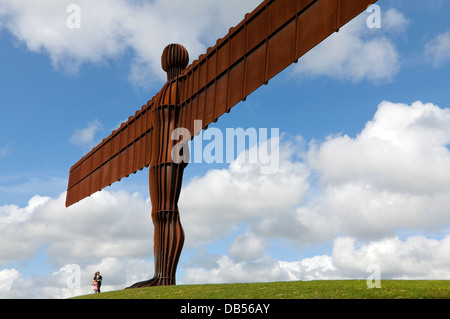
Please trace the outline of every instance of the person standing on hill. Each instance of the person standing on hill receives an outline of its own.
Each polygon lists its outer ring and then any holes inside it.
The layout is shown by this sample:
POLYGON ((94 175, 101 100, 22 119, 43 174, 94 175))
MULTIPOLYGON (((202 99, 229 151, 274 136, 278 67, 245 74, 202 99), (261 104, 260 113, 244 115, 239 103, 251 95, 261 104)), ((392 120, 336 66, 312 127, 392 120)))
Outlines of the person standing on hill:
POLYGON ((100 289, 102 282, 102 276, 101 276, 99 271, 97 271, 94 276, 93 280, 97 282, 98 290, 97 292, 99 293, 101 292, 100 289))

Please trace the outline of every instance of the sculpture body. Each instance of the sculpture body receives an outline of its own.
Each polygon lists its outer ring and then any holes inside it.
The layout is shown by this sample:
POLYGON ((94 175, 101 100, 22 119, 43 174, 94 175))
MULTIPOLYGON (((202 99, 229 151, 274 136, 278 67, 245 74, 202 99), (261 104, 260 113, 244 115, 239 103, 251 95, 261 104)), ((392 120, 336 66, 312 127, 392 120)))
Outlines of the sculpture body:
POLYGON ((174 285, 177 266, 184 242, 184 232, 181 225, 178 204, 182 184, 183 172, 187 162, 175 163, 172 158, 172 151, 175 141, 170 138, 174 129, 178 127, 180 115, 180 91, 183 85, 176 78, 187 65, 189 60, 187 50, 180 45, 170 44, 164 51, 162 57, 162 65, 168 76, 168 81, 156 97, 151 116, 153 130, 152 141, 153 149, 150 162, 149 181, 150 195, 152 206, 152 219, 154 226, 154 244, 155 274, 152 279, 134 284, 129 288, 146 287, 156 285, 174 285))
POLYGON ((180 45, 171 44, 165 48, 161 60, 163 69, 167 72, 168 81, 158 93, 116 130, 71 167, 66 200, 67 207, 127 176, 149 166, 149 184, 152 207, 151 215, 155 230, 154 235, 155 274, 152 279, 134 284, 129 288, 166 285, 174 285, 177 266, 184 242, 184 232, 181 225, 178 204, 182 184, 183 172, 187 164, 179 161, 173 162, 172 149, 177 142, 171 138, 172 131, 177 128, 188 129, 192 137, 224 114, 254 91, 298 59, 377 0, 265 0, 224 37, 186 68, 189 60, 187 50, 180 45), (200 119, 203 127, 198 128, 193 124, 200 119))

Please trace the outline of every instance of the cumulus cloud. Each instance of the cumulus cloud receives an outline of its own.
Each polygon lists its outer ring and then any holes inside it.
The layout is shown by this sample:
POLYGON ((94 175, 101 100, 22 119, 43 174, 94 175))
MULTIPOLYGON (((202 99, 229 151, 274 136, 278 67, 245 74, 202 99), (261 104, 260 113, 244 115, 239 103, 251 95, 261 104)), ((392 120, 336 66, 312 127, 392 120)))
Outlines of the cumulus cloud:
POLYGON ((379 267, 381 279, 449 279, 450 260, 447 252, 450 247, 450 234, 440 240, 432 239, 421 236, 411 236, 402 241, 396 236, 363 244, 358 246, 356 238, 347 237, 337 237, 334 242, 331 255, 320 255, 295 261, 284 261, 276 260, 268 256, 252 261, 239 261, 224 255, 219 258, 215 267, 210 268, 200 267, 188 269, 183 280, 189 283, 203 283, 248 282, 282 281, 287 280, 322 280, 345 279, 366 279, 371 273, 368 267, 374 265, 379 267))
POLYGON ((0 0, 0 16, 4 22, 0 26, 8 30, 18 41, 32 51, 48 54, 55 67, 63 69, 71 73, 77 73, 81 65, 87 63, 104 64, 122 57, 127 54, 131 54, 132 58, 129 75, 130 81, 137 85, 147 85, 164 80, 165 75, 160 66, 161 53, 166 45, 173 42, 181 43, 189 50, 192 60, 205 52, 207 47, 214 45, 216 39, 228 33, 228 29, 243 19, 245 13, 252 10, 259 4, 258 0, 240 1, 196 0, 192 1, 174 0, 141 1, 111 0, 92 1, 82 0, 76 2, 80 9, 79 28, 69 28, 67 22, 72 22, 74 11, 67 12, 68 6, 74 2, 67 0, 61 1, 45 0, 32 2, 24 0, 0 0))
POLYGON ((335 242, 333 249, 332 259, 336 267, 340 269, 344 277, 361 276, 363 279, 368 265, 375 264, 380 267, 382 278, 413 279, 445 279, 449 278, 450 257, 445 253, 450 247, 450 235, 446 235, 443 239, 439 240, 427 238, 423 236, 411 236, 402 241, 396 236, 364 244, 358 247, 355 238, 338 238, 335 242))
POLYGON ((450 31, 443 33, 438 35, 427 43, 425 49, 425 55, 428 59, 428 60, 432 62, 435 67, 438 67, 450 60, 450 31))
POLYGON ((100 270, 105 273, 108 279, 104 289, 109 290, 123 289, 125 286, 153 275, 152 247, 153 231, 150 215, 150 202, 138 194, 130 194, 124 191, 110 192, 104 190, 77 204, 65 209, 65 192, 56 198, 46 197, 37 195, 31 198, 27 206, 5 205, 0 207, 0 243, 2 250, 0 257, 0 264, 22 263, 28 261, 44 246, 48 264, 57 269, 54 273, 34 278, 27 278, 14 268, 3 269, 0 273, 0 298, 62 298, 91 292, 89 285, 95 271, 100 270), (81 268, 81 289, 68 289, 67 280, 70 274, 64 271, 64 266, 75 264, 81 268))
POLYGON ((113 256, 143 257, 150 254, 148 244, 152 239, 153 229, 150 222, 150 212, 149 203, 138 194, 131 194, 124 192, 114 192, 102 191, 79 203, 68 208, 64 208, 65 192, 57 198, 44 197, 37 195, 30 200, 28 206, 22 208, 15 205, 5 205, 0 207, 0 226, 1 230, 0 241, 3 248, 0 262, 17 261, 25 259, 33 255, 41 246, 46 245, 46 251, 49 255, 49 262, 59 267, 68 263, 89 263, 113 256))
POLYGON ((435 105, 416 102, 411 105, 384 101, 380 104, 373 120, 368 122, 362 132, 353 138, 346 135, 330 136, 325 142, 318 144, 312 141, 310 151, 308 155, 310 164, 315 168, 321 171, 322 182, 328 184, 340 184, 350 181, 370 180, 374 186, 391 190, 404 190, 410 192, 418 191, 422 193, 438 191, 449 187, 448 146, 450 142, 450 112, 448 108, 442 109, 435 105))
POLYGON ((450 153, 448 147, 450 140, 450 109, 442 109, 435 105, 416 102, 410 105, 382 102, 373 120, 368 122, 363 131, 354 138, 345 135, 332 137, 320 144, 312 143, 308 154, 308 164, 318 175, 323 192, 309 203, 298 209, 299 218, 312 229, 317 226, 317 233, 336 234, 340 231, 359 238, 379 238, 380 236, 393 235, 397 228, 416 230, 422 229, 442 231, 450 221, 448 215, 450 184, 450 153))
POLYGON ((0 271, 0 292, 9 291, 14 281, 15 280, 20 277, 20 276, 19 272, 15 269, 4 269, 0 271))
MULTIPOLYGON (((309 174, 303 163, 293 161, 299 148, 295 141, 285 141, 284 145, 280 146, 279 170, 273 174, 261 174, 262 163, 240 163, 239 158, 230 164, 229 168, 210 170, 205 176, 191 180, 183 189, 179 206, 183 213, 182 222, 190 232, 190 237, 186 239, 186 245, 196 245, 210 242, 234 232, 237 224, 253 221, 266 221, 266 231, 290 233, 290 225, 288 221, 293 221, 292 216, 293 208, 302 198, 308 187, 307 181, 309 174), (283 220, 281 224, 276 221, 283 220)), ((256 146, 250 151, 255 152, 256 146)))
POLYGON ((235 238, 233 242, 230 246, 228 250, 229 255, 235 260, 240 261, 250 261, 259 259, 266 252, 268 241, 263 237, 257 235, 253 232, 248 231, 244 234, 240 235, 235 238))
POLYGON ((405 32, 408 27, 410 23, 408 19, 400 12, 397 10, 393 8, 389 8, 389 9, 382 13, 381 20, 382 18, 382 23, 381 27, 386 31, 390 32, 399 33, 405 32))
MULTIPOLYGON (((440 240, 420 236, 412 236, 402 240, 397 235, 399 230, 440 234, 447 232, 450 221, 448 213, 450 193, 450 153, 448 146, 450 142, 449 109, 419 102, 408 104, 381 102, 375 116, 355 138, 344 135, 330 136, 324 142, 312 141, 300 166, 289 172, 290 177, 303 172, 302 187, 297 189, 297 195, 282 198, 290 199, 291 207, 276 202, 279 207, 273 205, 273 199, 266 203, 263 195, 260 200, 267 212, 255 212, 255 216, 239 214, 233 223, 245 223, 244 230, 234 236, 226 254, 216 258, 217 263, 208 263, 209 267, 201 266, 200 262, 186 270, 185 282, 199 283, 206 280, 210 282, 367 278, 367 267, 372 264, 379 264, 384 278, 448 278, 449 262, 445 254, 448 245, 449 235, 440 240), (277 245, 276 239, 283 239, 282 245, 289 244, 299 248, 316 244, 334 242, 332 254, 301 259, 294 262, 273 259, 269 252, 270 247, 277 245), (310 177, 317 178, 317 183, 313 182, 310 177)), ((213 183, 205 176, 195 184, 207 183, 201 192, 209 199, 213 183)), ((228 221, 219 214, 209 218, 205 211, 205 223, 212 224, 206 220, 216 218, 225 230, 228 221)), ((228 233, 219 232, 214 227, 210 234, 224 237, 233 232, 230 224, 228 233)), ((245 197, 231 203, 238 212, 237 206, 245 203, 245 197)), ((299 163, 292 157, 280 165, 299 163)), ((228 206, 221 202, 217 207, 228 206)), ((283 187, 280 193, 287 194, 283 187)), ((286 178, 277 176, 276 180, 286 178)))
POLYGON ((153 262, 149 262, 142 259, 130 258, 120 258, 111 257, 102 259, 98 262, 79 267, 79 272, 74 271, 76 264, 68 264, 53 272, 39 277, 35 276, 31 278, 27 278, 17 270, 13 268, 9 269, 4 269, 0 271, 0 298, 16 299, 20 299, 24 298, 31 299, 37 298, 42 299, 66 298, 93 293, 93 289, 90 285, 95 272, 101 270, 101 273, 105 280, 102 286, 103 291, 121 290, 125 287, 145 278, 150 278, 153 273, 153 262))
MULTIPOLYGON (((176 281, 182 283, 367 278, 367 266, 378 264, 383 278, 449 279, 450 263, 448 258, 450 218, 448 212, 450 205, 450 110, 430 103, 415 102, 410 105, 384 101, 362 131, 354 137, 334 134, 323 141, 311 141, 308 146, 301 138, 281 137, 279 146, 280 168, 275 174, 261 174, 261 163, 243 163, 237 160, 224 169, 213 169, 184 185, 180 200, 181 219, 186 235, 184 252, 192 257, 187 261, 182 260, 179 266, 184 276, 176 281), (306 247, 332 243, 331 253, 309 256, 301 253, 306 247), (292 248, 290 260, 282 260, 272 252, 292 248), (208 253, 210 247, 223 242, 227 243, 225 248, 208 253), (410 234, 404 238, 398 234, 410 234)), ((6 205, 0 207, 0 263, 8 266, 0 271, 0 285, 3 295, 18 296, 30 295, 29 290, 47 296, 60 297, 75 293, 66 289, 67 274, 62 270, 68 264, 80 264, 84 284, 88 285, 92 273, 98 270, 108 273, 108 289, 120 289, 128 284, 151 277, 153 273, 151 206, 148 198, 123 191, 104 190, 68 208, 64 207, 65 192, 56 198, 34 195, 25 207, 6 205), (15 263, 31 259, 43 247, 56 272, 37 278, 28 278, 13 267, 15 263)))
MULTIPOLYGON (((260 2, 259 0, 241 1, 195 0, 191 1, 173 0, 140 1, 110 0, 95 1, 81 0, 77 2, 80 9, 80 28, 69 28, 67 22, 71 22, 72 13, 66 10, 73 1, 68 0, 60 1, 44 0, 37 2, 22 0, 0 0, 0 15, 3 19, 2 27, 12 33, 19 44, 23 44, 31 51, 47 54, 55 67, 76 74, 81 66, 86 63, 105 64, 131 54, 131 63, 129 67, 129 79, 134 85, 151 86, 166 79, 160 65, 160 58, 162 51, 167 44, 174 42, 182 43, 189 50, 192 61, 205 52, 206 48, 215 44, 215 40, 227 34, 229 28, 235 25, 244 18, 244 14, 253 10, 260 2)), ((390 37, 406 30, 409 22, 399 11, 392 8, 382 12, 382 29, 369 30, 366 25, 367 13, 351 22, 300 60, 297 71, 303 74, 322 75, 353 81, 369 80, 375 82, 383 82, 392 80, 399 70, 399 54, 390 37)))
POLYGON ((301 58, 294 72, 314 76, 325 75, 333 78, 357 82, 365 80, 377 83, 391 82, 400 70, 399 52, 390 38, 390 34, 398 34, 406 30, 409 22, 399 11, 392 8, 382 12, 381 29, 368 29, 367 24, 368 13, 363 13, 343 27, 339 32, 334 34, 301 58))
POLYGON ((96 119, 95 120, 88 123, 86 128, 80 129, 76 129, 70 138, 70 142, 75 145, 81 146, 85 146, 91 148, 96 145, 95 134, 96 136, 97 131, 101 130, 102 126, 101 122, 96 119))
POLYGON ((274 175, 260 175, 257 166, 252 169, 230 165, 229 169, 209 171, 205 176, 194 180, 184 187, 180 202, 183 224, 190 230, 191 240, 187 238, 188 245, 208 243, 238 231, 236 225, 247 223, 249 232, 241 232, 228 251, 239 259, 247 254, 239 252, 238 247, 254 246, 256 255, 262 245, 261 238, 283 238, 299 246, 326 242, 343 233, 360 239, 373 240, 394 235, 398 228, 413 230, 442 231, 450 221, 448 215, 450 184, 450 156, 448 146, 450 142, 450 111, 431 104, 416 102, 411 105, 384 101, 380 104, 374 117, 355 138, 346 135, 330 136, 324 141, 311 141, 302 161, 293 155, 300 154, 301 147, 290 141, 281 148, 280 172, 274 175))

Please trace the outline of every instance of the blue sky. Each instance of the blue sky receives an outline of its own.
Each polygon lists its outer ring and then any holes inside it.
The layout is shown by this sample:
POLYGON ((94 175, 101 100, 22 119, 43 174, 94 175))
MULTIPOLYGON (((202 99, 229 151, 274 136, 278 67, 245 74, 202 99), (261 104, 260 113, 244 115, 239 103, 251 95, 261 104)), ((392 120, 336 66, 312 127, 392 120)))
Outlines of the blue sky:
MULTIPOLYGON (((428 278, 449 279, 450 221, 450 96, 449 92, 450 50, 450 5, 445 1, 386 1, 378 1, 381 11, 381 29, 368 29, 366 21, 371 13, 364 12, 356 19, 251 95, 212 126, 224 130, 228 128, 278 128, 280 132, 280 173, 261 176, 257 166, 233 164, 190 164, 186 170, 180 208, 186 239, 177 277, 179 283, 366 278, 369 264, 380 265, 382 278, 428 278)), ((59 298, 90 292, 90 275, 99 270, 105 275, 105 290, 119 289, 153 275, 152 234, 148 189, 148 170, 144 170, 67 209, 63 207, 69 167, 149 100, 164 83, 165 74, 159 66, 162 49, 170 42, 182 43, 189 51, 192 62, 260 1, 139 1, 40 1, 46 5, 17 1, 0 0, 0 249, 0 296, 4 298, 59 298), (68 274, 62 269, 71 263, 81 266, 82 288, 70 289, 65 285, 68 274), (65 23, 69 15, 65 8, 75 2, 81 7, 81 29, 68 29, 65 23)))

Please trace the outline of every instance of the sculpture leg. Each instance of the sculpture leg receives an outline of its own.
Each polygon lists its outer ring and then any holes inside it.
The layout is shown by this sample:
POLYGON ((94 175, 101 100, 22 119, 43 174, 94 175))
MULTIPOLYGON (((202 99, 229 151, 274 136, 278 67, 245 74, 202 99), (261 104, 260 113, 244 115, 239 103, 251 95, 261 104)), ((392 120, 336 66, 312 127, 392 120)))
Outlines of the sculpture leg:
POLYGON ((168 212, 159 212, 152 215, 155 227, 155 243, 154 247, 155 263, 155 275, 156 281, 151 285, 175 285, 176 281, 175 279, 177 266, 184 242, 184 232, 181 225, 178 212, 172 211, 168 212))
POLYGON ((175 285, 176 269, 183 246, 184 242, 184 232, 180 221, 180 217, 177 204, 181 188, 181 183, 185 164, 164 163, 150 168, 150 192, 152 204, 152 219, 154 226, 154 251, 155 273, 152 279, 134 284, 128 288, 137 288, 155 286, 175 285))
POLYGON ((155 230, 154 239, 154 249, 155 271, 154 277, 152 279, 136 283, 128 288, 138 288, 156 286, 161 286, 176 285, 176 270, 178 262, 184 242, 184 232, 181 225, 178 212, 158 212, 152 215, 155 230))

